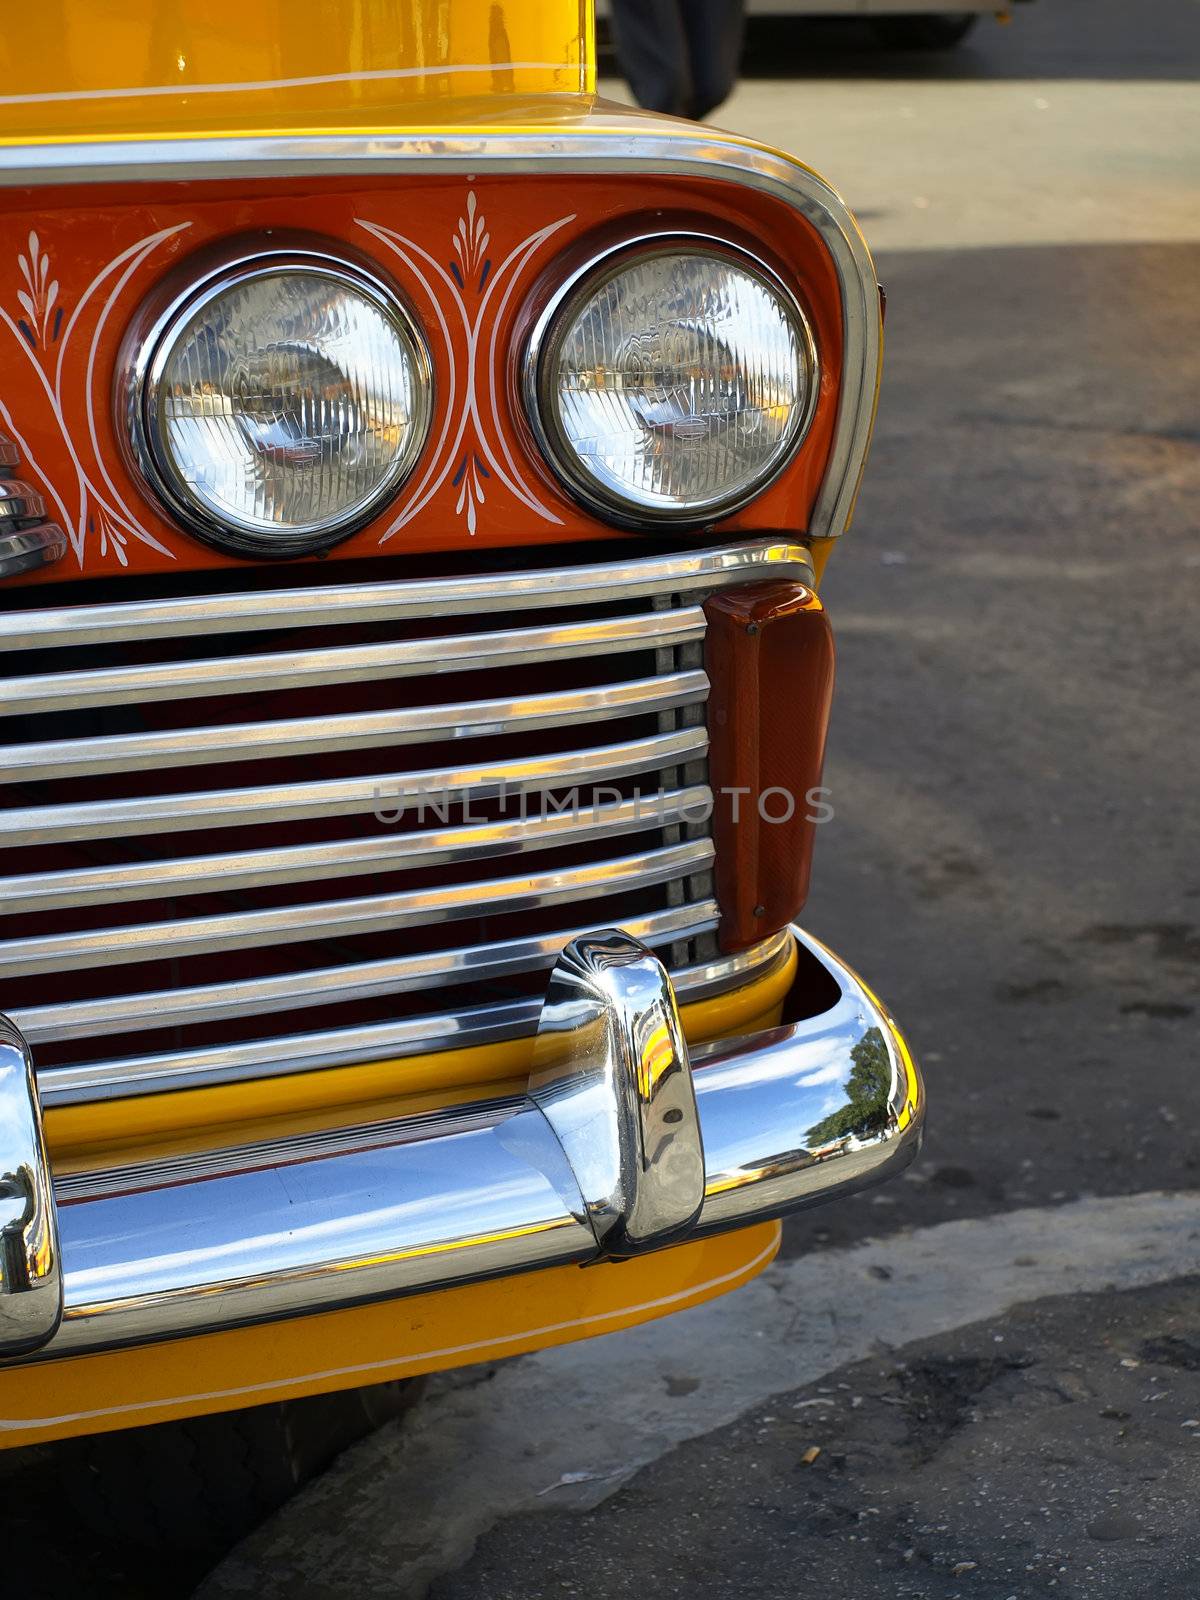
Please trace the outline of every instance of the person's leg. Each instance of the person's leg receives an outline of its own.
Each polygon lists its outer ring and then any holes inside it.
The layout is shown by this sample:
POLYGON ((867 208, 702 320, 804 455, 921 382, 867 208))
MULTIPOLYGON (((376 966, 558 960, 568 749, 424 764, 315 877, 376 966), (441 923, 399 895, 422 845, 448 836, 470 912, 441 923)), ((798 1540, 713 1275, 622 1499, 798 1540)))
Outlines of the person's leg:
POLYGON ((744 0, 681 0, 680 9, 686 33, 692 93, 688 114, 698 120, 723 102, 731 92, 737 81, 745 28, 744 0))
POLYGON ((687 116, 693 96, 690 77, 688 45, 680 13, 689 9, 694 0, 611 0, 613 37, 619 64, 639 105, 645 109, 687 116))

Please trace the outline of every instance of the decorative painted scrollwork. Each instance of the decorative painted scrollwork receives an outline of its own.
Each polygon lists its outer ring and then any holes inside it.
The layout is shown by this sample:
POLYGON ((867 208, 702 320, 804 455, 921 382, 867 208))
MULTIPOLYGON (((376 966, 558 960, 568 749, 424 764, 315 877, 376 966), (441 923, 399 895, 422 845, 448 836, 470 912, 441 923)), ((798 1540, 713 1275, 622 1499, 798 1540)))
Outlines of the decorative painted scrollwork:
POLYGON ((474 537, 478 524, 477 510, 489 491, 489 479, 504 486, 528 510, 550 524, 561 525, 562 519, 533 489, 518 464, 499 417, 499 330, 523 270, 544 242, 574 219, 570 213, 526 236, 497 261, 489 252, 491 235, 472 189, 452 236, 453 254, 446 267, 413 239, 368 219, 358 217, 355 221, 399 260, 428 295, 444 350, 449 377, 442 430, 431 446, 423 473, 417 475, 378 542, 386 543, 424 508, 449 477, 457 493, 455 513, 465 517, 468 533, 474 537), (446 301, 458 315, 465 344, 465 362, 460 358, 443 305, 446 301))
POLYGON ((128 565, 128 537, 132 537, 171 559, 176 554, 151 533, 127 503, 110 470, 99 440, 94 403, 97 352, 116 300, 147 258, 168 239, 192 226, 182 222, 141 239, 105 264, 88 284, 67 316, 57 277, 51 278, 50 256, 35 232, 30 232, 26 248, 18 252, 18 267, 26 288, 17 290, 20 317, 0 305, 0 325, 6 328, 37 376, 34 392, 49 409, 75 474, 75 494, 66 497, 40 464, 5 401, 0 397, 0 418, 21 453, 22 471, 38 480, 69 538, 78 564, 82 569, 89 539, 98 539, 101 555, 111 550, 122 567, 128 565), (107 287, 108 292, 86 345, 76 338, 81 317, 96 296, 107 287), (86 418, 86 436, 81 439, 68 423, 67 412, 86 418))
POLYGON ((18 265, 27 288, 18 291, 17 298, 29 320, 18 319, 18 327, 34 349, 58 339, 64 309, 61 305, 55 309, 59 291, 58 279, 49 280, 49 256, 41 247, 37 233, 31 230, 28 240, 28 253, 18 252, 18 265))

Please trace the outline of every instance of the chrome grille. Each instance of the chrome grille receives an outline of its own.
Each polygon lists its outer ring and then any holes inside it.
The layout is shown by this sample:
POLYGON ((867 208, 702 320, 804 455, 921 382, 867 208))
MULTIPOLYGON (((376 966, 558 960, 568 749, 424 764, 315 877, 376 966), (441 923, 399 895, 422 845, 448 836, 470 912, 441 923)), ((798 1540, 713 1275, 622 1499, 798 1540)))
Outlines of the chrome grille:
POLYGON ((62 529, 48 520, 46 503, 41 493, 31 484, 14 475, 20 468, 20 455, 14 443, 0 434, 0 581, 60 560, 67 551, 67 540, 62 529))
POLYGON ((404 1055, 520 1036, 534 1027, 545 972, 569 937, 615 922, 665 953, 685 998, 711 992, 778 956, 777 942, 730 962, 717 959, 708 826, 702 600, 718 587, 769 577, 809 577, 806 552, 783 542, 544 569, 396 581, 387 563, 319 587, 292 571, 256 573, 272 590, 148 595, 119 602, 85 593, 47 609, 28 590, 0 617, 2 789, 0 828, 0 1000, 33 1045, 48 1105, 394 1058, 401 1087, 404 1055))

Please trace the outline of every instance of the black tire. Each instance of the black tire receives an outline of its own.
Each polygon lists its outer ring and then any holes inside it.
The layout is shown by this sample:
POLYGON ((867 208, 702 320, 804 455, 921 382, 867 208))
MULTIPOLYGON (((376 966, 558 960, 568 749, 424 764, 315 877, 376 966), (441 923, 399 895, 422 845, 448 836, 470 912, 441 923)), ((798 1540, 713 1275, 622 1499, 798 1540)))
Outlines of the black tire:
POLYGON ((419 1391, 420 1379, 280 1402, 243 1410, 73 1440, 59 1447, 59 1476, 65 1495, 86 1526, 106 1543, 214 1561, 332 1462, 340 1452, 409 1408, 419 1391))
POLYGON ((962 41, 978 21, 978 14, 949 12, 935 15, 902 15, 871 18, 872 25, 877 35, 888 48, 896 50, 940 50, 952 48, 962 41))

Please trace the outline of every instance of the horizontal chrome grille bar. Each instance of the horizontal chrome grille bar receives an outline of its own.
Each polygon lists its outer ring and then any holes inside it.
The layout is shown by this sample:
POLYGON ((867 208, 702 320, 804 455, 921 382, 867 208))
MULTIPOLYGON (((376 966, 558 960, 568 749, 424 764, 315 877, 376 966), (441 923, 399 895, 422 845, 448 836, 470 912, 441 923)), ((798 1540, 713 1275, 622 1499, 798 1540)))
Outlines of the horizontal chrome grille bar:
POLYGON ((395 832, 318 844, 155 860, 0 878, 0 904, 8 914, 252 888, 475 861, 537 851, 565 843, 580 844, 706 817, 711 811, 712 793, 705 785, 658 791, 651 797, 516 818, 409 833, 395 832))
POLYGON ((714 860, 711 840, 703 839, 606 861, 515 877, 472 881, 439 887, 221 916, 194 918, 0 941, 0 977, 6 978, 188 956, 445 923, 501 908, 507 915, 672 881, 706 870, 714 860))
POLYGON ((206 633, 268 631, 282 628, 335 626, 355 623, 594 605, 665 593, 684 594, 769 578, 806 582, 812 579, 811 557, 803 546, 777 538, 728 547, 687 551, 668 555, 640 554, 632 558, 584 566, 554 569, 550 583, 545 570, 371 584, 353 583, 314 588, 192 597, 14 612, 0 617, 0 650, 186 636, 206 633))
POLYGON ((0 681, 0 715, 18 715, 195 697, 259 693, 348 682, 495 669, 640 650, 674 647, 704 638, 704 612, 695 606, 675 610, 474 634, 455 634, 379 644, 181 661, 27 676, 0 681))
POLYGON ((708 694, 708 679, 703 671, 690 671, 566 692, 396 710, 55 741, 9 746, 3 753, 0 782, 48 780, 104 773, 290 756, 363 747, 373 748, 504 734, 654 714, 702 702, 708 694))
POLYGON ((499 761, 483 765, 234 790, 204 792, 14 810, 0 815, 0 847, 146 834, 304 819, 326 815, 342 816, 393 809, 454 792, 478 800, 527 791, 544 791, 665 768, 706 754, 707 734, 703 728, 688 729, 598 748, 499 761))
MULTIPOLYGON (((549 969, 568 940, 592 928, 590 923, 550 933, 251 980, 238 980, 165 991, 123 994, 102 999, 15 1010, 11 1016, 31 1044, 158 1029, 372 999, 432 988, 495 981, 523 972, 549 969)), ((625 930, 651 946, 693 937, 713 927, 713 907, 707 901, 623 919, 625 930)), ((728 978, 730 957, 711 962, 711 982, 718 986, 728 978)))

